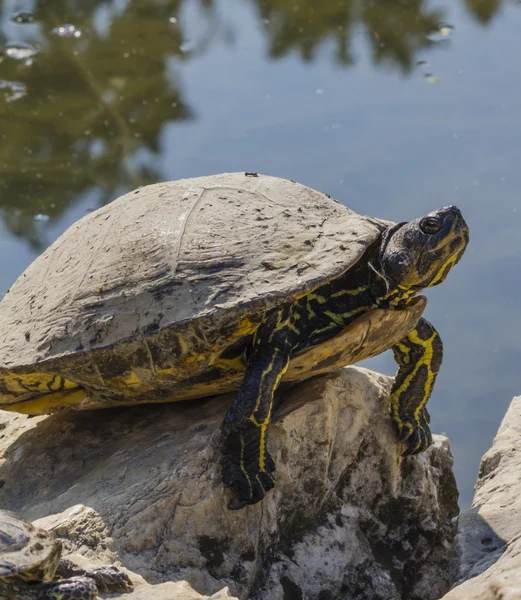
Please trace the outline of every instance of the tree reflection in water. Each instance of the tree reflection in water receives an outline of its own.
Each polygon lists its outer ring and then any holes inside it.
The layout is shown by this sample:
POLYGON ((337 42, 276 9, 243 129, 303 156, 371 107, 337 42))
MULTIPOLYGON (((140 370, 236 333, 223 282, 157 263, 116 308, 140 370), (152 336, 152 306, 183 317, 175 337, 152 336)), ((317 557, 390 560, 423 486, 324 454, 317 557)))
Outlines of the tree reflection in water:
MULTIPOLYGON (((176 66, 211 50, 219 29, 227 26, 233 5, 209 0, 150 0, 143 2, 102 1, 50 2, 36 1, 34 11, 11 13, 11 5, 0 1, 0 211, 6 227, 39 250, 44 244, 33 216, 41 212, 52 219, 61 216, 70 205, 94 189, 101 205, 124 191, 161 178, 157 169, 160 135, 166 124, 196 118, 184 97, 176 66), (184 15, 185 9, 196 7, 205 24, 205 37, 196 44, 187 44, 184 15), (58 27, 73 23, 76 30, 58 27)), ((434 3, 421 0, 250 0, 268 45, 269 58, 278 59, 295 53, 306 61, 314 60, 320 48, 328 44, 334 48, 332 58, 341 67, 354 64, 352 48, 356 35, 363 35, 368 41, 374 65, 397 68, 405 74, 414 67, 419 52, 434 44, 428 35, 437 30, 445 17, 434 3)), ((471 14, 481 23, 487 23, 502 4, 501 0, 462 0, 471 14)))

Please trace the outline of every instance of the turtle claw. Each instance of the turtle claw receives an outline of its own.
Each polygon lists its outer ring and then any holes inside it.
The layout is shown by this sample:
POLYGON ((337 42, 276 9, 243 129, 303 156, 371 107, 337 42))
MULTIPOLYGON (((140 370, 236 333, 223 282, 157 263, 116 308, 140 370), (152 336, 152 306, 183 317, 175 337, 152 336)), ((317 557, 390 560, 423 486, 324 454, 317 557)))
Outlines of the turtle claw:
POLYGON ((265 440, 261 444, 261 428, 249 423, 245 426, 235 428, 225 421, 222 428, 221 464, 223 484, 232 488, 235 497, 228 505, 229 510, 238 510, 249 504, 254 504, 262 500, 268 491, 274 487, 275 483, 274 473, 275 469, 275 463, 265 447, 265 440))
POLYGON ((406 448, 402 454, 402 456, 409 456, 419 454, 427 450, 432 443, 432 436, 430 431, 428 428, 425 430, 416 429, 406 441, 406 448))
POLYGON ((275 481, 273 474, 274 468, 274 462, 267 453, 265 461, 265 470, 256 469, 252 467, 251 462, 249 465, 239 464, 230 461, 230 457, 226 457, 226 461, 223 459, 222 472, 222 478, 225 485, 232 488, 235 497, 229 502, 228 507, 231 510, 238 510, 243 508, 248 505, 254 504, 260 501, 265 497, 266 493, 274 487, 275 481), (267 466, 270 470, 266 470, 267 466))
POLYGON ((245 507, 248 503, 245 501, 238 501, 240 500, 233 501, 233 500, 228 503, 227 508, 230 510, 239 510, 245 507))
POLYGON ((225 485, 232 488, 235 498, 229 503, 228 508, 232 510, 238 510, 249 504, 254 504, 262 500, 267 492, 273 488, 275 484, 274 474, 275 465, 273 460, 267 451, 264 452, 263 461, 260 460, 260 451, 256 444, 243 443, 243 439, 239 430, 230 434, 223 446, 221 463, 222 469, 222 480, 225 485), (242 448, 240 452, 236 452, 238 446, 242 448), (236 444, 239 437, 240 443, 236 444))
POLYGON ((400 441, 405 443, 406 447, 401 456, 409 456, 425 452, 432 443, 432 435, 429 427, 430 417, 426 409, 420 413, 418 421, 405 421, 400 428, 397 424, 398 436, 400 441))

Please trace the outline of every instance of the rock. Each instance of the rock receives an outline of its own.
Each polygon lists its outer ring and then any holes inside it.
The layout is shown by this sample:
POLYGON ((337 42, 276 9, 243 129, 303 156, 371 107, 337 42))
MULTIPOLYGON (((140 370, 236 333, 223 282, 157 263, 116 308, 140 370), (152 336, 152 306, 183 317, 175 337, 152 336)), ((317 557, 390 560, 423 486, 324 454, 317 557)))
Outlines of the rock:
POLYGON ((6 447, 0 471, 0 505, 35 520, 64 539, 65 550, 108 564, 121 564, 156 587, 152 590, 133 592, 155 599, 157 593, 173 594, 173 582, 187 581, 199 594, 227 598, 225 588, 242 600, 334 599, 379 600, 435 600, 448 589, 448 561, 452 537, 451 520, 457 513, 457 495, 448 440, 438 435, 432 447, 420 457, 403 458, 388 413, 389 378, 352 366, 296 385, 286 392, 270 434, 269 444, 277 464, 277 486, 262 502, 239 511, 227 510, 228 492, 221 484, 218 463, 219 426, 231 400, 230 396, 201 401, 55 415, 33 419, 1 413, 9 435, 0 440, 6 447))
POLYGON ((486 452, 481 462, 472 508, 459 516, 454 544, 454 555, 451 562, 452 580, 456 587, 445 596, 443 600, 519 600, 521 596, 521 480, 519 476, 521 469, 521 396, 513 399, 490 449, 486 452))
MULTIPOLYGON (((102 594, 101 598, 109 598, 113 600, 239 600, 230 595, 228 588, 224 588, 211 596, 204 596, 198 593, 185 581, 174 582, 170 582, 154 585, 148 584, 141 576, 126 569, 118 565, 119 569, 127 573, 131 579, 134 585, 134 590, 130 593, 122 593, 102 594)), ((96 567, 103 566, 105 563, 95 560, 86 559, 83 555, 73 553, 67 557, 82 568, 96 567)), ((38 520, 38 525, 46 527, 46 518, 38 520)), ((59 516, 53 516, 54 525, 57 525, 61 520, 59 516)), ((90 510, 85 507, 77 506, 75 510, 90 510)), ((69 515, 64 514, 60 516, 67 522, 69 515)))
POLYGON ((136 588, 131 594, 115 595, 110 596, 112 599, 125 600, 227 600, 237 600, 237 598, 231 596, 227 587, 210 596, 204 596, 195 592, 188 583, 183 581, 174 583, 170 582, 154 585, 145 584, 136 586, 136 588))
POLYGON ((186 582, 168 582, 163 584, 151 585, 147 584, 141 585, 137 585, 134 591, 130 594, 115 595, 109 596, 114 600, 189 600, 238 600, 229 594, 228 588, 224 588, 220 591, 210 596, 204 596, 195 592, 191 586, 186 582))

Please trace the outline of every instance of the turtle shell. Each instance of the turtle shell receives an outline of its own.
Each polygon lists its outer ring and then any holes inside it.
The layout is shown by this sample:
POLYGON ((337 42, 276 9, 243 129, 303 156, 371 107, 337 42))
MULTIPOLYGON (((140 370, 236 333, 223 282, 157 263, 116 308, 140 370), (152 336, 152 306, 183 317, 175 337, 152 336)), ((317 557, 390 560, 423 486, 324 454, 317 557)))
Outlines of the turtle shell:
MULTIPOLYGON (((390 223, 358 214, 324 194, 294 182, 270 176, 231 173, 156 184, 138 188, 79 220, 29 266, 0 303, 0 407, 83 386, 104 397, 103 403, 120 400, 147 401, 142 396, 152 391, 187 390, 198 379, 210 378, 210 353, 231 345, 255 331, 269 309, 297 298, 351 268, 390 223)), ((68 395, 60 395, 57 404, 66 406, 68 395)), ((196 390, 181 397, 203 395, 196 390)))
POLYGON ((5 510, 0 510, 0 580, 11 578, 20 578, 26 581, 42 582, 52 580, 58 566, 61 555, 61 542, 53 537, 46 531, 36 528, 30 522, 23 519, 13 512, 5 510))

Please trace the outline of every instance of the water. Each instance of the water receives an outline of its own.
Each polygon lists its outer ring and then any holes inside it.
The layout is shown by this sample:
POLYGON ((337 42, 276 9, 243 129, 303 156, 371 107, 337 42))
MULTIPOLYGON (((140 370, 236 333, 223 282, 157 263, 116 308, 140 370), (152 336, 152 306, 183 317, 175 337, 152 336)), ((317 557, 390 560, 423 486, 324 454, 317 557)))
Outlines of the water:
MULTIPOLYGON (((26 266, 73 221, 137 185, 162 180, 235 170, 257 171, 294 179, 333 195, 357 211, 395 220, 406 220, 445 204, 460 206, 471 228, 471 246, 444 286, 430 291, 426 315, 436 326, 445 341, 445 361, 430 403, 433 431, 446 433, 451 439, 462 507, 470 502, 480 456, 488 448, 512 396, 521 392, 521 317, 518 309, 521 209, 519 195, 521 188, 521 80, 519 74, 521 5, 503 0, 370 1, 296 0, 189 0, 56 2, 0 1, 0 293, 4 293, 26 266)), ((392 374, 396 370, 390 352, 370 362, 370 367, 392 374)))

